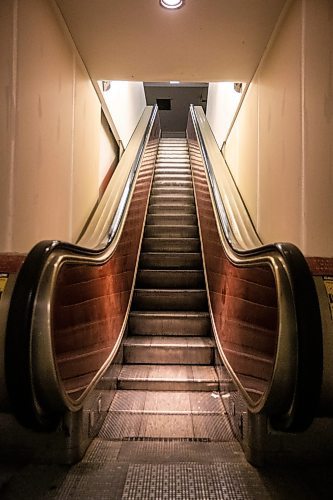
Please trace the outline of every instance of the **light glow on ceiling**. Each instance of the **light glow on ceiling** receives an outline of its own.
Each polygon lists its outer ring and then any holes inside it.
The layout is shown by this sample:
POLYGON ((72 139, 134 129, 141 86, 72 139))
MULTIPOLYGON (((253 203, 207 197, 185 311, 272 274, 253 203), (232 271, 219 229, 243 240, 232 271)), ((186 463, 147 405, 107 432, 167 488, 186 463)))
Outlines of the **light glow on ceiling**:
POLYGON ((160 5, 168 9, 177 9, 183 6, 183 0, 160 0, 160 5))

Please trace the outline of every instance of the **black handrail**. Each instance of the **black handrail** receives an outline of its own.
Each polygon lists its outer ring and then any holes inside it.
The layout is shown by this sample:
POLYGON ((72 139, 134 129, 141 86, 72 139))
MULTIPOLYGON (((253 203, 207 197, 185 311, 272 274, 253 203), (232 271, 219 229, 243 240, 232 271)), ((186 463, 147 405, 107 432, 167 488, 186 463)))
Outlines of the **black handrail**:
POLYGON ((5 363, 6 383, 11 410, 22 425, 37 431, 42 430, 51 431, 59 424, 59 414, 45 415, 40 407, 36 408, 37 399, 33 379, 32 341, 30 327, 32 319, 36 294, 44 263, 54 248, 59 246, 61 242, 43 241, 35 246, 29 253, 18 274, 15 284, 8 314, 7 323, 5 351, 5 363))
MULTIPOLYGON (((235 246, 235 237, 216 179, 194 107, 190 107, 190 115, 201 153, 217 214, 220 228, 224 235, 222 242, 227 258, 235 265, 240 266, 243 259, 253 259, 270 255, 278 255, 282 262, 289 285, 289 290, 292 300, 296 326, 297 352, 295 362, 296 366, 295 379, 290 381, 293 386, 292 394, 288 410, 281 413, 271 409, 269 416, 273 427, 279 430, 287 432, 301 432, 308 428, 316 414, 321 392, 323 365, 323 352, 321 319, 318 298, 312 275, 305 258, 302 253, 295 245, 288 243, 278 243, 259 246, 249 249, 245 249, 235 246)), ((257 240, 260 245, 260 240, 255 231, 253 224, 249 220, 249 226, 254 235, 253 240, 257 240)), ((248 213, 246 209, 244 204, 244 211, 248 213)))
POLYGON ((279 243, 274 245, 280 252, 283 257, 290 281, 296 317, 298 354, 297 355, 297 373, 294 388, 294 392, 289 411, 284 414, 271 416, 271 423, 275 429, 291 432, 302 432, 310 426, 317 412, 321 392, 323 369, 323 351, 322 328, 318 297, 311 272, 302 252, 293 244, 279 243))

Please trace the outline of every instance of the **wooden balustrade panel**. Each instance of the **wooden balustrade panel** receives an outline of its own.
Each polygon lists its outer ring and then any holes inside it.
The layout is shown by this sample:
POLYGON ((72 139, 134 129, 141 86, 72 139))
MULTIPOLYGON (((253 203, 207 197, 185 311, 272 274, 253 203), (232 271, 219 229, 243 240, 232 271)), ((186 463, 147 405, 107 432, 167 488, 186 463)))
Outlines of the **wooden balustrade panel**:
POLYGON ((309 266, 311 272, 313 276, 333 276, 333 258, 331 257, 307 257, 306 259, 309 266))
POLYGON ((0 273, 17 274, 22 265, 24 261, 26 256, 25 254, 13 253, 0 253, 0 273))
POLYGON ((203 163, 199 148, 192 131, 189 143, 192 169, 198 212, 198 217, 201 233, 204 259, 208 284, 208 289, 214 324, 223 353, 244 387, 255 401, 260 398, 268 386, 272 373, 276 350, 278 332, 277 315, 277 297, 274 276, 269 266, 241 267, 234 266, 227 258, 221 243, 215 218, 203 163))
POLYGON ((65 264, 58 275, 52 310, 52 327, 54 348, 58 372, 66 390, 74 399, 79 396, 109 357, 118 339, 123 327, 132 289, 137 258, 154 167, 158 141, 154 133, 143 159, 121 237, 114 253, 108 262, 102 265, 65 264))

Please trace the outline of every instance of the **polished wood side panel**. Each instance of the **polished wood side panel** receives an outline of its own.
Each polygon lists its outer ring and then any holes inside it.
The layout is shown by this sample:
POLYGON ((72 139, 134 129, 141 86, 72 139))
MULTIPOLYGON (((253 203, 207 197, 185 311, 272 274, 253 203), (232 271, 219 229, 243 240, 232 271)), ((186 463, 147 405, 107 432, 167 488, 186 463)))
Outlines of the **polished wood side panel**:
POLYGON ((192 168, 198 215, 211 309, 212 317, 220 345, 229 364, 251 396, 255 400, 261 396, 267 387, 271 378, 276 349, 278 332, 277 317, 277 300, 275 283, 273 274, 269 266, 243 267, 237 267, 227 258, 221 243, 208 186, 202 156, 193 133, 189 141, 192 168))
POLYGON ((16 274, 19 270, 23 263, 25 259, 26 255, 22 254, 14 253, 1 253, 0 256, 0 272, 12 274, 16 274))
POLYGON ((58 372, 66 390, 74 398, 79 396, 109 357, 118 340, 123 327, 130 300, 141 236, 155 162, 158 141, 155 133, 147 148, 140 169, 124 227, 117 248, 109 261, 102 265, 82 265, 68 264, 63 266, 58 276, 52 310, 53 340, 58 372))
POLYGON ((333 258, 323 257, 307 257, 306 259, 312 274, 315 276, 333 276, 333 258))

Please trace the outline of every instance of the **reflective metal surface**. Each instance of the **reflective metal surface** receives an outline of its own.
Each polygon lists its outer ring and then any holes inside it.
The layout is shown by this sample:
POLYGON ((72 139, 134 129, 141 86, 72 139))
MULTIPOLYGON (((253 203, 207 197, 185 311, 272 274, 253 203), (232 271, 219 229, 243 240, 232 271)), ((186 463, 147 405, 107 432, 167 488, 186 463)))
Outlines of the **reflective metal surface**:
POLYGON ((137 254, 142 235, 142 229, 156 156, 159 133, 157 109, 147 108, 129 146, 121 161, 103 198, 78 246, 57 242, 42 242, 31 251, 20 271, 9 314, 6 360, 6 376, 13 408, 21 422, 33 427, 54 426, 61 413, 66 410, 76 411, 80 408, 85 397, 101 376, 117 351, 125 328, 137 261, 137 254), (123 273, 123 292, 111 287, 105 272, 104 281, 100 280, 99 295, 104 297, 99 306, 100 314, 94 305, 90 310, 95 317, 87 316, 84 306, 88 294, 94 300, 89 290, 103 275, 103 270, 111 265, 115 276, 123 273), (80 351, 80 345, 75 343, 76 328, 95 323, 95 336, 102 343, 86 353, 80 351), (98 334, 98 318, 106 307, 110 312, 108 325, 103 325, 98 334), (23 310, 26 319, 17 326, 18 317, 15 307, 19 311, 23 310), (23 359, 15 373, 12 368, 16 355, 23 359), (131 249, 132 257, 128 255, 126 240, 137 247, 131 249), (23 390, 24 398, 18 396, 23 390))
MULTIPOLYGON (((201 109, 191 107, 187 132, 188 136, 205 265, 206 278, 210 296, 210 305, 213 321, 213 327, 220 354, 224 362, 252 412, 264 412, 273 417, 277 426, 286 430, 305 428, 311 421, 317 409, 320 391, 322 364, 321 328, 318 301, 310 272, 304 258, 295 246, 288 244, 262 245, 257 235, 232 177, 221 155, 201 109), (246 346, 246 338, 235 340, 236 329, 232 328, 227 333, 224 324, 227 311, 237 309, 237 322, 245 321, 243 315, 252 310, 250 303, 246 306, 247 293, 243 295, 246 288, 239 286, 237 292, 244 305, 239 308, 229 287, 234 287, 234 276, 238 276, 246 284, 249 275, 258 273, 271 274, 276 298, 272 303, 276 311, 276 321, 273 313, 268 324, 272 335, 268 361, 272 366, 270 374, 259 365, 269 353, 256 344, 246 346), (307 385, 314 391, 311 410, 306 401, 306 394, 303 387, 307 385), (230 340, 237 349, 234 354, 228 347, 230 340), (253 380, 251 364, 258 370, 253 380), (313 369, 312 377, 309 373, 310 365, 313 369), (308 314, 308 319, 304 322, 304 314, 308 314), (309 415, 303 419, 302 415, 309 415)), ((261 314, 267 306, 265 294, 260 294, 261 314)), ((260 323, 254 318, 246 321, 260 327, 260 323)))

